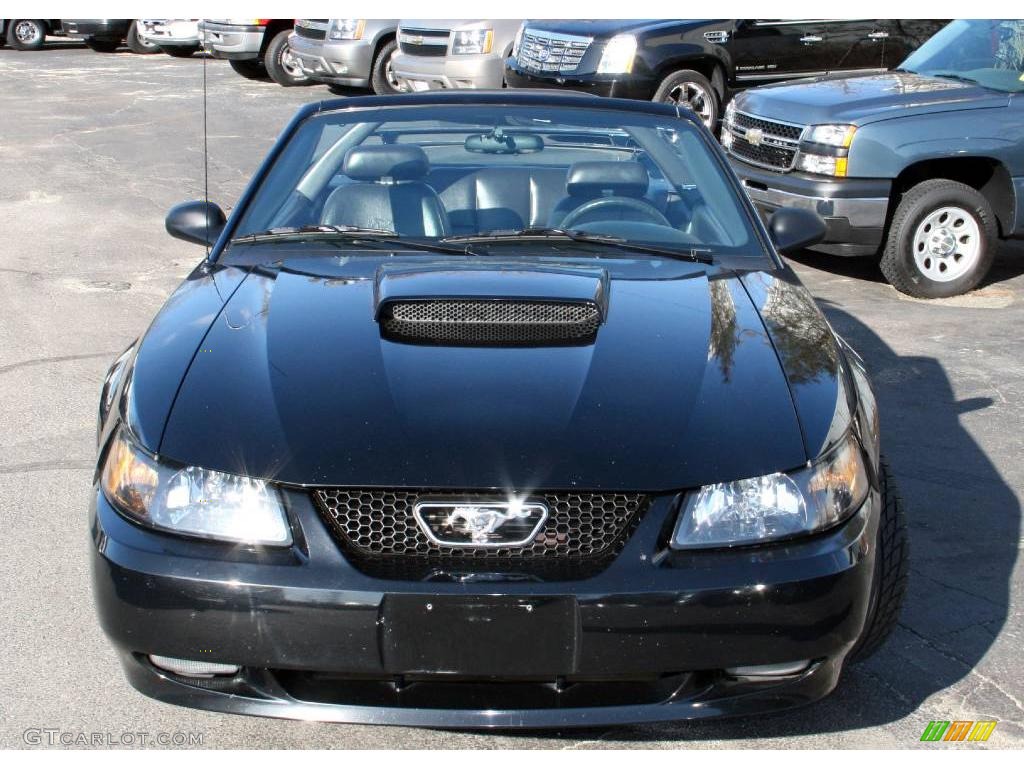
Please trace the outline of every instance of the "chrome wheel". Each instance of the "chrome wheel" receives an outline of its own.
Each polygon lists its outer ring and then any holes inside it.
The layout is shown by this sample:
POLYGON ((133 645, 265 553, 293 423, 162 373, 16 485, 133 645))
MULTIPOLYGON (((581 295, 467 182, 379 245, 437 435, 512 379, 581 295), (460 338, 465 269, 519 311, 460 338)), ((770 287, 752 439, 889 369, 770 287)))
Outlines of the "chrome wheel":
POLYGON ((21 20, 16 25, 14 29, 14 34, 17 41, 23 44, 30 44, 42 37, 42 32, 34 21, 30 20, 21 20))
POLYGON ((395 73, 393 67, 394 51, 388 58, 385 64, 384 72, 385 78, 390 88, 397 92, 403 92, 406 90, 406 86, 400 82, 395 73))
POLYGON ((677 105, 687 107, 699 116, 706 126, 711 127, 714 109, 714 96, 707 91, 701 84, 689 81, 680 83, 672 88, 667 95, 667 101, 677 105))
POLYGON ((917 228, 913 240, 913 254, 916 267, 923 275, 936 282, 949 282, 959 278, 974 268, 980 257, 982 245, 980 227, 975 217, 964 209, 953 206, 945 206, 926 215, 917 228))
POLYGON ((281 66, 288 76, 296 81, 302 81, 307 79, 307 75, 303 71, 298 59, 294 55, 291 51, 289 46, 285 45, 281 53, 281 66))

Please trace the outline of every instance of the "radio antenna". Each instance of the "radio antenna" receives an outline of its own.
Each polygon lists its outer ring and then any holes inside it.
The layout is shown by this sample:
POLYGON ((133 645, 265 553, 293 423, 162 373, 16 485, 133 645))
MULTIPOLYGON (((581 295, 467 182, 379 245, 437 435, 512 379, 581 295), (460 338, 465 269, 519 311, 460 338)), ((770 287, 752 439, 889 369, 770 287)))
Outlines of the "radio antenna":
POLYGON ((209 197, 208 144, 207 105, 207 51, 202 49, 202 67, 203 89, 202 111, 203 127, 203 170, 204 200, 206 207, 204 211, 207 258, 209 258, 211 251, 209 240, 210 227, 209 214, 209 197))

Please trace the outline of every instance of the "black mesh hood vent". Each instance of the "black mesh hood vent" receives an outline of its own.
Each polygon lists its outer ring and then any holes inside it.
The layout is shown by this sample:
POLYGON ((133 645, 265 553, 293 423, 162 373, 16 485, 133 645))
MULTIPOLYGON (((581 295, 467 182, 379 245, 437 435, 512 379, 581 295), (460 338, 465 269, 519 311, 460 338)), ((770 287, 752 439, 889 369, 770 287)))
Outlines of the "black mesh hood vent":
POLYGON ((389 302, 381 308, 379 320, 383 334, 394 341, 455 346, 507 346, 584 344, 593 342, 601 321, 601 311, 595 302, 574 301, 439 298, 389 302))

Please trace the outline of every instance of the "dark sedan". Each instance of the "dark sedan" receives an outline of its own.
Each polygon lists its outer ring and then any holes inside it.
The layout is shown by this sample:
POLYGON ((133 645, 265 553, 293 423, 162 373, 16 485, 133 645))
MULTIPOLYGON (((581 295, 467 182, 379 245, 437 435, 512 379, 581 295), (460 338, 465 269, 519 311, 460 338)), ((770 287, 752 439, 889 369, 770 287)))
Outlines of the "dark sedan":
POLYGON ((906 578, 905 525, 879 446, 877 410, 861 361, 832 330, 780 254, 820 239, 824 224, 809 210, 782 209, 762 225, 712 137, 694 116, 669 106, 574 95, 499 92, 354 98, 304 107, 284 133, 228 220, 209 202, 183 203, 167 216, 170 234, 212 247, 141 337, 114 363, 103 387, 91 522, 95 595, 100 620, 136 689, 164 701, 222 711, 309 719, 461 727, 560 727, 747 714, 812 702, 833 690, 846 663, 877 650, 895 623, 906 578))

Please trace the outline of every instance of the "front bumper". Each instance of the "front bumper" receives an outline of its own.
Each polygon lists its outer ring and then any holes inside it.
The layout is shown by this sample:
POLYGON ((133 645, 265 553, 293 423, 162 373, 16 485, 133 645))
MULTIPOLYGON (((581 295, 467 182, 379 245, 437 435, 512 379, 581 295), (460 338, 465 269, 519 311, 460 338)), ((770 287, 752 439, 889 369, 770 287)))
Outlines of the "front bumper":
POLYGON ((242 60, 259 58, 264 35, 265 27, 256 25, 231 25, 211 23, 200 23, 198 29, 199 42, 204 50, 217 58, 242 60))
POLYGON ((799 207, 814 211, 824 219, 828 231, 824 242, 811 249, 833 255, 863 256, 876 254, 882 244, 888 212, 891 181, 887 179, 870 179, 850 178, 832 179, 800 173, 781 173, 755 167, 730 156, 730 163, 748 196, 765 220, 776 210, 782 207, 799 207))
POLYGON ((199 46, 198 22, 183 20, 141 20, 139 26, 139 32, 142 37, 153 44, 168 46, 199 46))
POLYGON ((413 56, 399 52, 394 58, 392 66, 395 74, 412 92, 447 89, 501 89, 504 82, 504 63, 502 57, 491 54, 487 55, 413 56))
POLYGON ((837 529, 796 543, 733 551, 677 552, 665 550, 663 536, 678 508, 675 496, 657 497, 614 562, 602 573, 581 581, 407 581, 372 579, 346 561, 305 494, 287 493, 298 542, 289 550, 261 554, 207 542, 185 540, 140 529, 117 514, 97 491, 92 509, 94 592, 101 625, 118 650, 129 680, 139 691, 163 701, 219 711, 330 721, 483 728, 588 726, 733 715, 786 708, 816 700, 834 689, 846 655, 863 630, 872 577, 878 498, 874 493, 856 515, 837 529), (149 664, 148 654, 241 665, 235 677, 190 680, 149 664), (777 677, 736 676, 724 670, 739 666, 784 664, 808 660, 805 668, 777 677))
POLYGON ((365 40, 334 42, 313 40, 294 34, 289 37, 289 48, 305 74, 315 81, 353 87, 365 87, 369 86, 373 55, 372 41, 365 40))
POLYGON ((509 87, 520 88, 537 88, 570 90, 583 92, 598 96, 644 100, 650 100, 656 91, 657 81, 652 78, 647 78, 630 75, 602 75, 592 74, 576 77, 556 77, 535 74, 519 67, 515 59, 509 58, 505 67, 505 79, 509 87))

